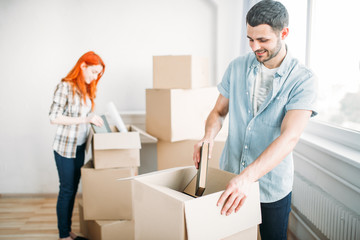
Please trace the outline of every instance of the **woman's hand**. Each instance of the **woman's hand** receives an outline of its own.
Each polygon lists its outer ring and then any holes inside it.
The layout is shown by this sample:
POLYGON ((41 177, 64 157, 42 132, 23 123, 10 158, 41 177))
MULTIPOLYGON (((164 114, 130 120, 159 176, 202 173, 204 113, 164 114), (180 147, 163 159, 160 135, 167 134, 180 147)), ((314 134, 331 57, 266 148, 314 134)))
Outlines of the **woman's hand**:
POLYGON ((86 123, 91 123, 99 127, 100 127, 104 124, 103 119, 99 116, 95 114, 90 114, 86 119, 86 123))

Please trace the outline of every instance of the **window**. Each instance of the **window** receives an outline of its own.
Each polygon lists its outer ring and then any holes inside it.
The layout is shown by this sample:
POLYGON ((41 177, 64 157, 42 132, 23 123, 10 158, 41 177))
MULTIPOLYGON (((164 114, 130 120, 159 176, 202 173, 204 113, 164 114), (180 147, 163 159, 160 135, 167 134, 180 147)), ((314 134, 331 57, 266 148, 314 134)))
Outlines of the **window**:
POLYGON ((334 1, 320 0, 297 1, 287 0, 279 0, 287 7, 290 17, 289 27, 290 32, 287 43, 291 52, 303 63, 308 65, 318 77, 319 83, 318 108, 319 114, 315 119, 321 122, 346 128, 360 132, 360 47, 359 45, 360 33, 358 26, 360 22, 359 17, 360 2, 353 0, 334 1), (309 40, 308 45, 306 44, 307 34, 309 34, 309 40), (307 32, 308 22, 311 27, 307 32))
POLYGON ((319 0, 313 1, 312 16, 312 23, 309 64, 319 78, 319 96, 318 107, 319 111, 318 120, 355 130, 360 132, 360 54, 359 41, 360 37, 359 24, 359 12, 360 2, 352 0, 333 1, 319 0))

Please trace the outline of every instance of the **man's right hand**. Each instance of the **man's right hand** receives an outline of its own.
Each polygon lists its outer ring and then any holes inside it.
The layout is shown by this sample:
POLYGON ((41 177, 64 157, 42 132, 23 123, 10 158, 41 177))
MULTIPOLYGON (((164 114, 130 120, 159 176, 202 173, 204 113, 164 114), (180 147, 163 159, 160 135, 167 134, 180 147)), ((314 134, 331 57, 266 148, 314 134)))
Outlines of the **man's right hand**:
POLYGON ((194 149, 193 158, 194 164, 196 168, 197 169, 198 169, 200 160, 200 150, 203 143, 209 143, 209 154, 208 158, 211 159, 213 146, 214 144, 214 140, 212 139, 207 138, 203 138, 203 139, 199 141, 199 142, 194 145, 194 149))
POLYGON ((223 118, 225 118, 228 112, 229 106, 229 99, 226 98, 222 95, 220 93, 214 108, 210 113, 206 121, 205 131, 204 138, 194 145, 193 161, 197 170, 199 165, 200 159, 200 149, 203 143, 205 142, 209 143, 209 160, 211 157, 214 143, 214 139, 219 131, 220 131, 222 124, 223 118))

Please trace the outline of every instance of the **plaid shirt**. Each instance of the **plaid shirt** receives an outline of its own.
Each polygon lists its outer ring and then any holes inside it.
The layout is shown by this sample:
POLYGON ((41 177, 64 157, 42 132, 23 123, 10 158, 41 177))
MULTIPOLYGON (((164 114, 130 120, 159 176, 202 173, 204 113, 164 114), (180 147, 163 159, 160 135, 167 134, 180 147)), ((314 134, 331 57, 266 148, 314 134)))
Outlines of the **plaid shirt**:
MULTIPOLYGON (((50 108, 49 115, 50 120, 53 120, 62 115, 70 117, 80 117, 82 108, 84 106, 80 98, 80 96, 76 91, 74 96, 70 83, 64 82, 60 82, 57 86, 53 96, 53 100, 52 104, 50 108)), ((64 157, 71 158, 75 158, 76 156, 77 140, 79 128, 79 124, 73 124, 71 125, 58 125, 56 134, 53 145, 53 149, 60 155, 64 157)))

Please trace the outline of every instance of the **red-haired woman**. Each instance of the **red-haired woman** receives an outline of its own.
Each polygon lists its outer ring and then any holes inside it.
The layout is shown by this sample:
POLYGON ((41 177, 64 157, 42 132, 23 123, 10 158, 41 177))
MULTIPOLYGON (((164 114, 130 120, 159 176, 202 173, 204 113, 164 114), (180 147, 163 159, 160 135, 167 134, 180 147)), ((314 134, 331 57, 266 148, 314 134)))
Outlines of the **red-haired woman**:
POLYGON ((57 212, 58 226, 60 239, 65 239, 69 240, 76 239, 85 239, 75 235, 71 230, 71 221, 75 197, 80 179, 80 170, 84 163, 85 149, 85 144, 88 136, 89 122, 101 127, 103 122, 100 116, 89 113, 94 111, 97 84, 104 72, 105 66, 101 58, 93 52, 87 52, 81 57, 73 68, 68 74, 57 86, 54 94, 52 103, 49 114, 51 124, 55 124, 58 126, 53 145, 54 154, 60 182, 58 199, 57 200, 57 212))

